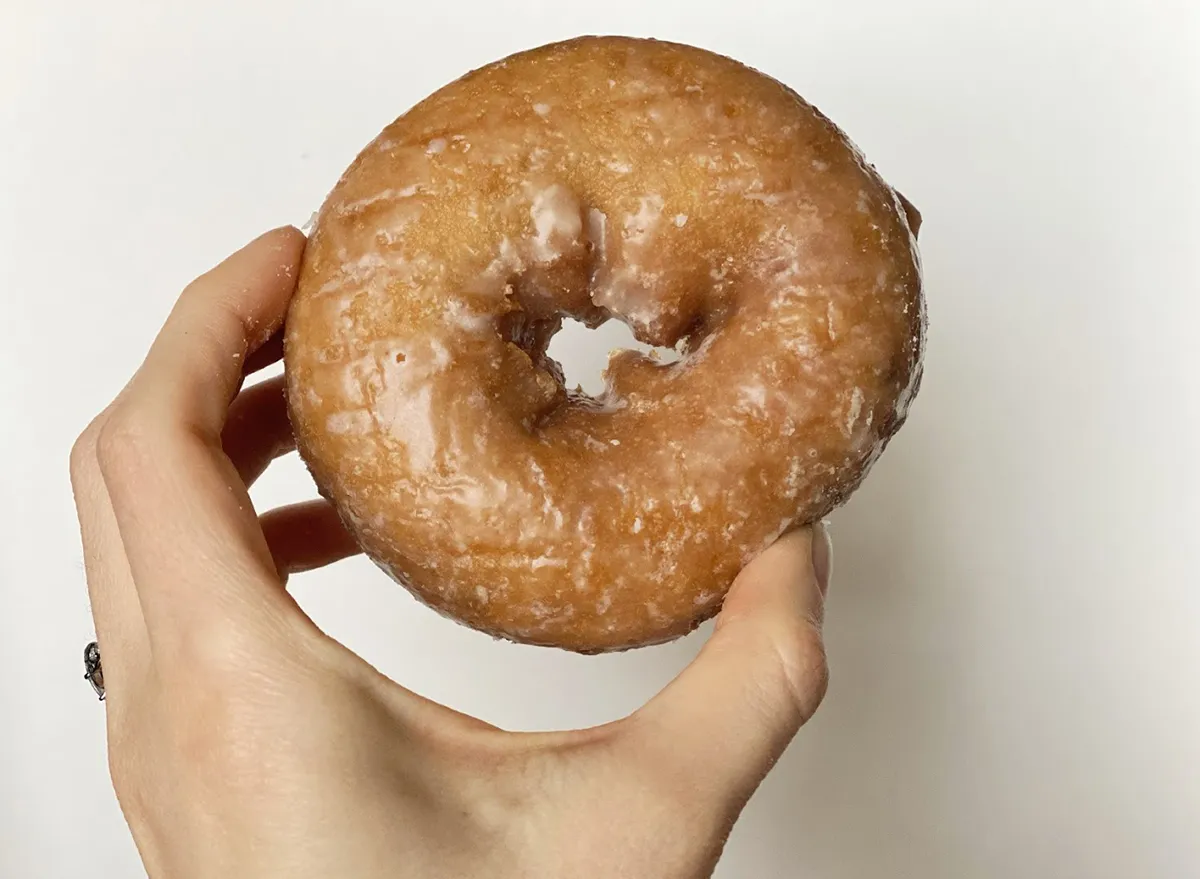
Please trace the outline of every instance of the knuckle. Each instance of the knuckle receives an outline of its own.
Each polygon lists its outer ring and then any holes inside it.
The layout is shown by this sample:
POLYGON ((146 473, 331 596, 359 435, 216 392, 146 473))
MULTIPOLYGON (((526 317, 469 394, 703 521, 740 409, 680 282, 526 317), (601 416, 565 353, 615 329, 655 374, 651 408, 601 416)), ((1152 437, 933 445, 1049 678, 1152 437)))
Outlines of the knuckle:
POLYGON ((172 675, 183 678, 182 682, 201 691, 213 688, 221 690, 238 689, 265 671, 265 667, 275 662, 261 635, 246 630, 246 626, 226 619, 207 626, 201 625, 180 634, 172 652, 170 664, 172 675))
POLYGON ((825 694, 828 684, 828 664, 819 630, 814 622, 801 620, 774 644, 783 685, 802 723, 807 721, 816 711, 825 694))
POLYGON ((268 699, 244 690, 233 693, 210 689, 202 693, 191 693, 186 704, 172 709, 168 732, 171 748, 183 767, 188 767, 199 776, 249 779, 265 775, 287 752, 282 746, 287 731, 281 728, 281 713, 273 709, 268 699))
POLYGON ((273 634, 264 633, 254 624, 224 620, 180 636, 169 652, 163 654, 162 684, 171 692, 179 695, 174 707, 179 713, 206 716, 211 707, 216 706, 216 716, 222 723, 237 724, 248 719, 251 709, 270 710, 276 702, 291 703, 303 697, 298 691, 304 688, 310 676, 289 649, 273 634))
POLYGON ((221 693, 214 689, 201 694, 191 694, 189 706, 173 713, 172 737, 174 749, 185 766, 190 766, 202 774, 214 771, 224 774, 237 769, 236 775, 263 769, 263 759, 269 750, 266 730, 270 724, 261 707, 244 693, 221 693))
POLYGON ((219 362, 228 358, 230 350, 243 355, 252 346, 257 337, 257 328, 251 319, 244 316, 238 302, 219 288, 213 289, 202 277, 187 287, 181 296, 182 314, 187 322, 189 334, 201 357, 219 362))
POLYGON ((98 436, 107 418, 107 412, 98 416, 81 432, 72 445, 69 456, 69 470, 73 483, 77 484, 83 479, 87 478, 98 466, 97 456, 98 436))
POLYGON ((296 718, 309 714, 306 705, 336 706, 338 687, 323 686, 306 666, 291 655, 244 632, 228 631, 193 642, 171 656, 171 673, 161 675, 173 751, 199 776, 254 788, 268 783, 270 779, 297 769, 292 763, 314 740, 330 733, 325 726, 298 723, 296 718))
POLYGON ((102 473, 106 479, 125 477, 146 465, 153 453, 154 444, 151 435, 151 426, 147 418, 136 409, 124 405, 115 409, 97 429, 95 437, 95 455, 102 473))

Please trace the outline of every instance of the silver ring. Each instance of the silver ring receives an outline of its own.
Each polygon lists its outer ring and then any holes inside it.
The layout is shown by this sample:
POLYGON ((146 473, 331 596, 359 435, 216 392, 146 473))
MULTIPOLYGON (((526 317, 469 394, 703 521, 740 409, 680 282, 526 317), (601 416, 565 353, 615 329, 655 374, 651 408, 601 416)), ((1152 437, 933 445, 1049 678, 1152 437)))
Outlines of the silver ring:
POLYGON ((105 700, 105 692, 104 677, 99 648, 97 642, 93 641, 86 646, 84 652, 84 665, 85 671, 84 678, 92 687, 101 702, 105 700))

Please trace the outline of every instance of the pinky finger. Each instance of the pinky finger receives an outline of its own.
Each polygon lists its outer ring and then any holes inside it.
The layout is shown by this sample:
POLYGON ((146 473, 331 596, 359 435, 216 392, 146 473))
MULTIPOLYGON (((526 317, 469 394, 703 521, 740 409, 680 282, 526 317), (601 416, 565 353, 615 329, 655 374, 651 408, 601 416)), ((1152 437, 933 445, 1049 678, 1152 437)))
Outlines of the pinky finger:
POLYGON ((359 553, 361 549, 342 523, 334 507, 324 499, 272 509, 260 517, 260 524, 280 576, 286 579, 288 575, 322 567, 359 553))

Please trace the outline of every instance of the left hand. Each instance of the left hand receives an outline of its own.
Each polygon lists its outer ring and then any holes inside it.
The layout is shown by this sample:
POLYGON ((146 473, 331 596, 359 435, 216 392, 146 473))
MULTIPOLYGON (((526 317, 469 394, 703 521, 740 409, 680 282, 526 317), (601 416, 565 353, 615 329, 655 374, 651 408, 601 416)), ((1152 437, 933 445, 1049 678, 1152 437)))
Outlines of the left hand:
POLYGON ((665 690, 631 716, 598 728, 562 733, 512 734, 427 700, 386 678, 317 628, 284 589, 288 573, 330 563, 357 550, 331 507, 322 500, 257 514, 246 489, 292 442, 279 378, 241 389, 246 377, 280 355, 277 340, 306 240, 290 227, 267 234, 188 287, 131 383, 82 435, 72 453, 71 468, 83 538, 88 584, 105 671, 110 764, 117 795, 152 879, 373 878, 697 879, 711 872, 730 828, 750 795, 822 698, 827 674, 819 629, 830 562, 825 534, 804 529, 782 538, 740 574, 702 654, 665 690))

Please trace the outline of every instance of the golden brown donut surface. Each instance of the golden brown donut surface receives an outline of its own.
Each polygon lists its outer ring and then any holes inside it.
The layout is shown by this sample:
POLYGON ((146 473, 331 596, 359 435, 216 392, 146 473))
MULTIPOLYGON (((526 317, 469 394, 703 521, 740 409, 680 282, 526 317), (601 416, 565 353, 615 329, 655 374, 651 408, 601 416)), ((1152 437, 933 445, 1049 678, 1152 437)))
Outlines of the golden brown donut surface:
POLYGON ((392 124, 358 156, 319 211, 287 324, 288 403, 301 454, 370 557, 427 604, 472 627, 509 639, 582 651, 619 649, 677 637, 715 613, 739 568, 786 530, 822 517, 852 493, 902 422, 920 379, 925 321, 913 210, 882 180, 836 127, 778 82, 724 57, 681 45, 617 38, 582 38, 509 57, 446 86, 392 124), (566 315, 591 324, 619 318, 645 343, 680 347, 682 359, 666 365, 629 350, 613 355, 599 399, 568 391, 545 346, 566 315))

